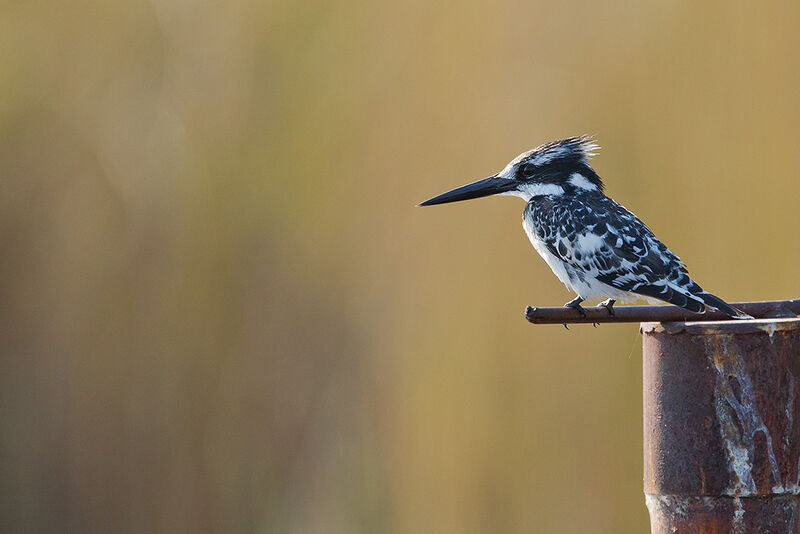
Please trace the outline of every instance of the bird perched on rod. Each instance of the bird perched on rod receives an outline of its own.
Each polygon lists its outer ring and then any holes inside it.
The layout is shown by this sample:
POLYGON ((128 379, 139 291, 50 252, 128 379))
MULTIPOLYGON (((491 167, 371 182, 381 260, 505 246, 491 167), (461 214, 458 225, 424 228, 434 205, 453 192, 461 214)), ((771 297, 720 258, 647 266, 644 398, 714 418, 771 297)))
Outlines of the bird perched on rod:
POLYGON ((751 318, 705 290, 691 279, 684 263, 656 237, 650 229, 631 212, 604 194, 604 184, 591 166, 589 160, 599 148, 590 136, 578 136, 547 143, 517 156, 499 173, 434 197, 420 204, 425 206, 477 198, 495 194, 519 196, 527 202, 523 216, 523 227, 533 245, 562 283, 577 296, 565 305, 585 316, 581 303, 588 299, 607 299, 601 303, 613 316, 615 301, 629 301, 641 298, 664 301, 700 314, 708 308, 717 310, 734 318, 751 318))

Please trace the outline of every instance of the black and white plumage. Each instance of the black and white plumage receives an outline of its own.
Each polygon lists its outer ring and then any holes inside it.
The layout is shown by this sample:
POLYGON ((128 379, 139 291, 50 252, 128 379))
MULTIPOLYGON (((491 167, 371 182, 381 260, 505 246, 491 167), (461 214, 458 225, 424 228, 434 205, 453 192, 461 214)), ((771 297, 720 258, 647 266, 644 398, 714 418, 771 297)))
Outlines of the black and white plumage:
POLYGON ((631 212, 604 194, 602 181, 589 164, 589 159, 599 147, 586 135, 548 143, 522 154, 510 162, 501 172, 483 180, 455 189, 426 201, 421 205, 430 205, 496 194, 520 196, 527 201, 523 216, 523 226, 534 247, 561 281, 578 296, 567 304, 582 313, 581 302, 588 299, 607 299, 603 304, 612 314, 615 301, 630 301, 642 298, 664 301, 694 312, 702 313, 708 308, 715 309, 735 318, 750 317, 703 289, 691 279, 684 263, 658 239, 648 227, 631 212))

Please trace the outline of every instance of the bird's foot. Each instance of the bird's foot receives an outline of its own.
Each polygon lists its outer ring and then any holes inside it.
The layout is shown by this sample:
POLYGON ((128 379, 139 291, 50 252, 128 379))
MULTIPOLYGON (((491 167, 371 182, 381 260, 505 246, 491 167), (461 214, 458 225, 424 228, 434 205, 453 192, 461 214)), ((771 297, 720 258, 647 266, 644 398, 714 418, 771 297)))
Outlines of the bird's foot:
POLYGON ((564 304, 564 307, 568 307, 577 310, 580 314, 582 318, 586 318, 586 312, 584 308, 579 304, 585 300, 581 297, 577 297, 569 302, 564 304))
POLYGON ((615 316, 615 312, 613 308, 614 304, 616 303, 616 299, 610 299, 610 298, 605 301, 599 304, 598 307, 605 307, 611 316, 615 316))

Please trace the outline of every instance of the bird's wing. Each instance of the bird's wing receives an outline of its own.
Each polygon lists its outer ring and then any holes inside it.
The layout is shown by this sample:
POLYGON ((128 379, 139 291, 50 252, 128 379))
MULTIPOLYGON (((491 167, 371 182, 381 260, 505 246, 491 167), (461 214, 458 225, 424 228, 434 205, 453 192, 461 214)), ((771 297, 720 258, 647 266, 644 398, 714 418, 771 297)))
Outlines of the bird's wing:
POLYGON ((624 207, 605 196, 595 194, 572 198, 552 197, 545 209, 534 209, 537 232, 550 251, 579 272, 615 288, 662 300, 696 312, 704 310, 704 303, 694 295, 703 291, 689 276, 684 263, 657 238, 644 223, 624 207))

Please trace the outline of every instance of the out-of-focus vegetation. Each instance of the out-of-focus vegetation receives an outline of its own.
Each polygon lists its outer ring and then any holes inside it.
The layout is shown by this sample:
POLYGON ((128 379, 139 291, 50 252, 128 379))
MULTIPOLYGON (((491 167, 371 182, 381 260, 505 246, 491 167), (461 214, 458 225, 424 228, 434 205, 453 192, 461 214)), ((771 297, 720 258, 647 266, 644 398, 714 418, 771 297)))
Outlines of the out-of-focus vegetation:
POLYGON ((795 3, 732 4, 684 2, 325 2, 81 1, 71 2, 4 2, 0 8, 0 289, 0 429, 0 530, 7 532, 294 532, 298 533, 645 532, 648 524, 641 487, 641 345, 635 326, 533 327, 521 318, 526 304, 557 305, 571 298, 530 247, 520 227, 522 203, 506 197, 424 209, 413 206, 431 195, 495 172, 517 153, 550 139, 593 132, 604 147, 595 164, 612 196, 638 213, 685 261, 704 287, 731 301, 800 295, 797 148, 800 135, 800 7, 795 3))

